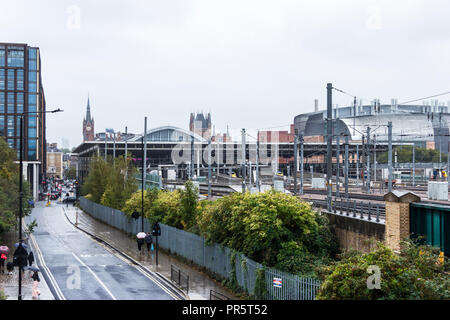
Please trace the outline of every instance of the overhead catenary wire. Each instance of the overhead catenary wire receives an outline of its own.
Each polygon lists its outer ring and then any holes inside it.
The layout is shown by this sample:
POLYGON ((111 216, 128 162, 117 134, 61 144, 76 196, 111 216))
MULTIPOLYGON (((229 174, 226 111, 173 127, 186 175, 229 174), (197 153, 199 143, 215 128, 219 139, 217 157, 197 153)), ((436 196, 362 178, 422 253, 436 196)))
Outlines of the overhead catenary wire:
POLYGON ((405 102, 399 103, 399 105, 402 104, 406 104, 410 103, 424 100, 445 95, 450 94, 450 91, 449 91, 442 93, 433 95, 431 96, 421 98, 407 101, 405 102))

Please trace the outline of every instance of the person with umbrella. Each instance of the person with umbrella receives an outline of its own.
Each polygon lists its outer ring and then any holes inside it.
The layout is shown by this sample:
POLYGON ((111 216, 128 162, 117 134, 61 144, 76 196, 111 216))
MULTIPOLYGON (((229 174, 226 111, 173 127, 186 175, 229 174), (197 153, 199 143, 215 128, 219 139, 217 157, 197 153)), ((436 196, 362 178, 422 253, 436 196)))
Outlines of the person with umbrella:
POLYGON ((9 252, 9 248, 6 246, 0 246, 0 272, 3 273, 4 273, 4 266, 7 259, 6 253, 7 255, 9 252))
POLYGON ((0 259, 0 272, 4 274, 5 272, 5 263, 7 259, 7 258, 6 254, 2 253, 1 252, 0 259))
POLYGON ((149 253, 150 251, 150 247, 152 243, 152 237, 150 233, 148 231, 144 239, 146 243, 148 251, 149 253))
POLYGON ((38 299, 39 294, 40 296, 40 290, 39 292, 38 287, 40 280, 38 273, 39 269, 35 267, 28 267, 28 270, 34 271, 33 275, 31 277, 33 280, 32 299, 38 299))
POLYGON ((146 236, 146 233, 143 232, 139 232, 136 236, 138 246, 138 250, 141 251, 141 248, 144 243, 144 240, 146 236))

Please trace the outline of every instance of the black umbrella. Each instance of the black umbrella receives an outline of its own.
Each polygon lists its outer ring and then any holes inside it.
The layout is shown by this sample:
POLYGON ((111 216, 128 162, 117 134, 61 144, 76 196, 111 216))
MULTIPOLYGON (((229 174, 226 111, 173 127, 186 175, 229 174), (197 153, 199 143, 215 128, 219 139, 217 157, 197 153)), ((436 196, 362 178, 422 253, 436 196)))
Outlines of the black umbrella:
POLYGON ((28 270, 38 272, 40 271, 39 268, 38 268, 34 266, 29 266, 25 268, 28 270))
MULTIPOLYGON (((21 243, 23 248, 26 249, 28 248, 28 245, 24 244, 26 243, 21 243)), ((15 246, 17 249, 19 247, 19 243, 16 243, 15 246)))

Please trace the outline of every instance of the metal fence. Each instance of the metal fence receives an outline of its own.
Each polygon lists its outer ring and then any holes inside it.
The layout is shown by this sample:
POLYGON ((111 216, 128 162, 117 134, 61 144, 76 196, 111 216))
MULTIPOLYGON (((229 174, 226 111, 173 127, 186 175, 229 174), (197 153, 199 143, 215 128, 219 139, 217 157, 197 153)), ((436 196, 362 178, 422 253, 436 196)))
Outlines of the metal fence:
MULTIPOLYGON (((266 267, 227 247, 217 244, 207 245, 203 237, 160 223, 161 235, 158 239, 159 246, 164 249, 177 254, 208 270, 226 279, 231 279, 234 272, 238 285, 251 295, 255 295, 255 288, 258 270, 263 269, 265 273, 265 294, 264 299, 269 300, 314 300, 321 281, 315 279, 302 277, 266 267), (235 265, 232 273, 232 257, 235 265)), ((80 201, 81 208, 95 218, 105 223, 129 234, 134 235, 141 231, 141 220, 136 220, 129 218, 122 212, 93 202, 81 196, 80 201)), ((144 219, 144 230, 151 230, 151 226, 147 219, 144 219)))
POLYGON ((175 266, 171 264, 171 281, 177 284, 177 286, 188 293, 189 293, 189 275, 188 275, 175 266))

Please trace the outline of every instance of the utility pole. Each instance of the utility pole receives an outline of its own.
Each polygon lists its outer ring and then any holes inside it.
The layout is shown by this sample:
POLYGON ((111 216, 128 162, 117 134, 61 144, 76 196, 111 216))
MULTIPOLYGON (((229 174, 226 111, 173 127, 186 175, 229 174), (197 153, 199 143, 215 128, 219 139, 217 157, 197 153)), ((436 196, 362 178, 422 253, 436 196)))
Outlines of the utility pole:
POLYGON ((218 183, 219 181, 219 172, 220 168, 219 163, 220 165, 220 146, 219 141, 217 141, 217 145, 216 154, 217 152, 216 156, 217 166, 216 179, 218 183))
POLYGON ((345 196, 347 200, 348 198, 348 187, 349 179, 348 181, 349 167, 349 138, 347 133, 345 136, 345 172, 344 170, 345 178, 345 196))
POLYGON ((359 146, 357 143, 356 148, 356 171, 357 187, 359 184, 359 164, 360 160, 359 153, 359 146))
POLYGON ((142 232, 144 232, 144 192, 145 188, 144 175, 145 177, 144 170, 145 165, 144 162, 144 137, 143 135, 141 144, 142 158, 142 177, 141 175, 142 181, 142 187, 141 185, 142 190, 141 195, 141 214, 142 228, 142 232))
POLYGON ((336 197, 340 197, 340 137, 339 122, 339 118, 336 118, 336 197))
POLYGON ((373 178, 374 183, 376 183, 377 171, 376 173, 377 168, 376 163, 377 165, 376 158, 376 134, 374 134, 374 138, 373 142, 374 148, 374 164, 373 168, 374 173, 373 178))
POLYGON ((104 153, 105 159, 105 163, 107 160, 107 133, 105 128, 105 155, 104 153))
MULTIPOLYGON (((295 132, 294 139, 294 195, 297 195, 297 173, 298 169, 297 165, 298 159, 298 137, 297 132, 295 132)), ((295 131, 297 131, 296 129, 295 131)))
POLYGON ((365 179, 366 175, 366 150, 365 137, 366 136, 362 135, 362 158, 363 156, 362 163, 362 177, 361 190, 363 191, 366 185, 365 179))
POLYGON ((327 209, 330 213, 331 211, 332 185, 332 83, 327 83, 327 117, 326 121, 327 127, 327 164, 326 162, 327 170, 327 209))
POLYGON ((392 190, 392 122, 388 122, 388 192, 391 192, 392 190))
MULTIPOLYGON (((304 156, 304 141, 303 134, 301 134, 299 139, 300 145, 300 194, 303 195, 303 188, 304 184, 303 182, 304 156)), ((296 176, 296 173, 295 174, 296 176)))
POLYGON ((127 165, 127 127, 125 127, 125 161, 127 165))
POLYGON ((208 198, 210 199, 212 195, 211 192, 211 180, 212 176, 211 167, 211 138, 209 138, 208 143, 208 198))
POLYGON ((256 146, 256 187, 258 188, 258 192, 260 192, 260 188, 259 173, 259 133, 258 131, 256 146))
POLYGON ((194 165, 195 151, 194 143, 194 139, 195 138, 191 137, 191 158, 190 179, 192 180, 195 173, 194 165))
POLYGON ((143 138, 144 144, 143 165, 143 177, 144 189, 142 190, 145 190, 146 184, 146 177, 147 159, 147 143, 146 145, 147 139, 147 117, 145 117, 144 122, 144 134, 143 138))
POLYGON ((355 136, 356 119, 356 96, 354 96, 354 102, 353 106, 354 112, 353 116, 354 114, 353 123, 353 136, 355 136))
POLYGON ((413 170, 412 175, 412 186, 415 186, 415 145, 413 142, 412 151, 412 166, 413 164, 412 172, 413 170))
POLYGON ((246 157, 245 134, 245 130, 243 127, 242 132, 242 140, 241 144, 242 154, 241 165, 242 183, 242 193, 245 193, 245 186, 246 172, 245 163, 246 157))
POLYGON ((370 169, 370 127, 367 127, 367 165, 367 192, 370 193, 370 184, 371 180, 370 169))

